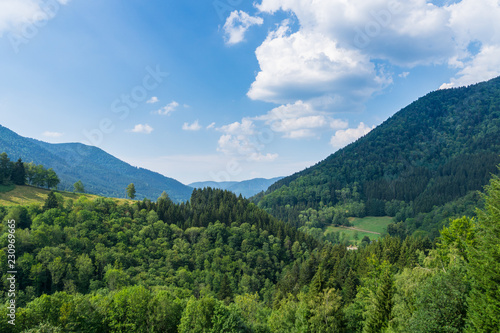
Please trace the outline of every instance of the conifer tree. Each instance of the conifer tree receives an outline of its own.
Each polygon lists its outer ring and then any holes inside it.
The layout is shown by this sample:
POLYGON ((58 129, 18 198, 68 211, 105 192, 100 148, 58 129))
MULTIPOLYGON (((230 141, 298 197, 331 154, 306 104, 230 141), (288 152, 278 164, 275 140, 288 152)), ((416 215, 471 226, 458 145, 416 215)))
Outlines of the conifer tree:
POLYGON ((50 191, 46 200, 44 204, 43 209, 44 211, 47 210, 54 208, 57 208, 58 206, 57 198, 56 197, 54 191, 50 191))
POLYGON ((11 178, 15 185, 25 185, 26 183, 26 172, 24 167, 24 163, 22 161, 20 157, 17 162, 14 165, 11 178))
POLYGON ((231 288, 229 279, 226 273, 223 277, 222 279, 220 289, 218 294, 218 298, 221 300, 232 300, 233 296, 233 293, 231 288))
POLYGON ((500 177, 494 176, 489 186, 487 186, 487 194, 485 198, 485 210, 478 211, 478 230, 477 245, 469 247, 469 251, 470 267, 469 271, 472 279, 472 289, 468 302, 469 306, 468 315, 468 330, 471 332, 500 332, 500 285, 500 177))

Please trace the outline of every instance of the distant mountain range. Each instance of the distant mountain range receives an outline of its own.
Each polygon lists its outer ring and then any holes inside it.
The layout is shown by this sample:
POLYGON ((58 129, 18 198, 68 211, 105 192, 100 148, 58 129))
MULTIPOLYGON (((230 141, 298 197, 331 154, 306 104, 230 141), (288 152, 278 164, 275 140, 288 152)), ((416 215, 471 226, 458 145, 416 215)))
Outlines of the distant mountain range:
POLYGON ((58 175, 61 181, 59 189, 73 191, 73 184, 79 180, 83 182, 86 192, 111 197, 125 197, 127 184, 135 183, 137 199, 147 198, 156 200, 164 190, 174 202, 186 201, 190 198, 193 188, 185 185, 174 179, 166 177, 158 173, 141 168, 134 167, 118 159, 99 148, 76 143, 52 144, 21 136, 7 128, 0 125, 0 152, 6 152, 12 161, 22 157, 24 162, 32 162, 43 165, 48 168, 53 168, 58 175))
POLYGON ((238 195, 240 194, 246 198, 252 197, 260 192, 267 190, 269 186, 283 178, 284 177, 278 177, 270 179, 258 178, 244 181, 236 182, 235 181, 221 182, 208 181, 202 182, 195 182, 188 185, 194 188, 203 188, 208 187, 226 190, 230 191, 238 195))

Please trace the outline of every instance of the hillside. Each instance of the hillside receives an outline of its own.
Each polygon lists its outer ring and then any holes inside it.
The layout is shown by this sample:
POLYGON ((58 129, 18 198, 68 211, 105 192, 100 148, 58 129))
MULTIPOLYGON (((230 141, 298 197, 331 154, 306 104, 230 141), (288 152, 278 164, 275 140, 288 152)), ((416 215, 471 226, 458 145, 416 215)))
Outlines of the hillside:
POLYGON ((408 218, 415 214, 430 212, 433 208, 458 199, 473 191, 481 190, 493 173, 497 171, 496 165, 500 163, 500 77, 486 82, 467 87, 436 91, 428 94, 400 111, 362 138, 333 154, 318 164, 279 181, 271 186, 265 194, 254 198, 260 207, 268 209, 275 215, 299 225, 297 216, 301 210, 312 207, 318 210, 322 204, 332 206, 351 200, 363 202, 365 215, 385 216, 388 202, 412 212, 408 218))
MULTIPOLYGON (((46 189, 30 186, 15 186, 14 189, 7 191, 0 191, 0 205, 5 207, 10 206, 36 204, 43 205, 50 191, 46 189)), ((84 193, 76 193, 60 191, 56 191, 66 200, 70 199, 73 200, 77 200, 82 196, 92 200, 97 198, 100 196, 84 193)), ((123 203, 127 202, 130 203, 133 201, 126 199, 111 199, 117 203, 123 203)))
POLYGON ((33 162, 37 164, 41 164, 54 169, 61 181, 59 189, 73 191, 73 184, 81 179, 87 192, 108 197, 125 197, 125 189, 128 184, 135 183, 138 199, 146 197, 154 200, 160 196, 163 191, 167 192, 172 199, 177 202, 188 200, 193 189, 173 179, 145 169, 134 167, 120 160, 98 148, 77 143, 52 144, 20 136, 14 132, 0 125, 0 152, 6 152, 12 160, 16 160, 20 157, 26 162, 33 162))
POLYGON ((234 181, 222 182, 209 181, 201 182, 195 182, 188 185, 194 188, 203 188, 208 187, 231 191, 232 192, 238 195, 242 195, 243 197, 247 198, 251 197, 260 192, 265 190, 277 181, 284 177, 276 177, 271 179, 257 178, 238 182, 234 181))

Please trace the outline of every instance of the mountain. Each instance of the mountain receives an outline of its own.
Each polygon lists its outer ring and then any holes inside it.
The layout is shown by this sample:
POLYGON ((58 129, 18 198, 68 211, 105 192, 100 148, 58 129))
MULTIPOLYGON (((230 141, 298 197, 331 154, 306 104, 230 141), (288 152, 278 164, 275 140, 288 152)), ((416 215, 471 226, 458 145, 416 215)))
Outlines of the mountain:
POLYGON ((377 215, 388 214, 388 206, 397 205, 410 211, 408 218, 416 214, 429 212, 435 208, 463 197, 472 191, 481 190, 495 171, 500 160, 500 77, 473 86, 434 91, 419 99, 400 111, 362 138, 331 155, 316 165, 276 182, 265 193, 252 198, 262 207, 283 219, 288 219, 299 225, 298 216, 302 210, 309 208, 320 209, 322 205, 333 206, 351 200, 363 202, 366 215, 377 215))
POLYGON ((226 190, 230 191, 237 194, 237 195, 241 194, 243 197, 247 198, 251 197, 260 192, 267 190, 267 188, 284 177, 276 177, 271 179, 257 178, 238 182, 234 181, 222 182, 207 181, 203 182, 195 182, 188 185, 194 188, 203 188, 208 187, 226 190))
POLYGON ((178 202, 188 200, 193 189, 173 179, 166 177, 158 173, 141 168, 134 167, 118 159, 99 148, 76 143, 52 144, 21 136, 5 127, 0 125, 0 152, 6 152, 13 161, 22 158, 24 162, 32 162, 43 165, 48 168, 53 168, 58 175, 61 181, 59 189, 73 191, 73 184, 79 180, 83 182, 86 192, 111 197, 125 197, 127 184, 134 183, 137 191, 136 195, 138 199, 146 197, 155 200, 165 191, 173 201, 178 202))

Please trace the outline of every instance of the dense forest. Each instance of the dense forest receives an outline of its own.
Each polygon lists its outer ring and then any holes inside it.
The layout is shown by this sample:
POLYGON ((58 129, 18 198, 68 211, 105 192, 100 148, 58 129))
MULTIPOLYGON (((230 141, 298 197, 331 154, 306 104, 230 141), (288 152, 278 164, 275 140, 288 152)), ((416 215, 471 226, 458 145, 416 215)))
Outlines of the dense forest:
POLYGON ((364 208, 355 213, 373 216, 389 215, 395 218, 394 223, 405 221, 407 235, 418 230, 436 238, 440 230, 433 227, 442 221, 438 218, 422 228, 414 219, 422 219, 418 215, 433 212, 431 216, 439 215, 432 211, 454 202, 458 216, 469 213, 467 206, 459 206, 466 196, 479 190, 487 183, 500 161, 500 77, 490 81, 467 87, 435 91, 421 98, 397 113, 364 137, 333 154, 323 161, 312 167, 276 182, 267 191, 252 198, 254 202, 275 216, 299 227, 304 225, 299 216, 308 209, 322 210, 344 204, 347 194, 364 208))
POLYGON ((119 205, 107 198, 66 200, 53 191, 44 205, 1 207, 0 263, 2 278, 0 331, 5 332, 465 332, 494 332, 500 330, 500 295, 498 291, 500 271, 500 179, 495 176, 486 190, 483 209, 477 211, 477 218, 462 217, 451 221, 434 243, 427 238, 411 236, 404 238, 388 236, 378 241, 366 242, 357 250, 349 251, 344 243, 320 242, 271 216, 249 201, 226 191, 207 189, 194 191, 190 201, 176 205, 164 194, 155 203, 148 200, 119 205), (12 307, 9 294, 9 246, 13 228, 15 232, 16 267, 15 326, 8 323, 12 307))

